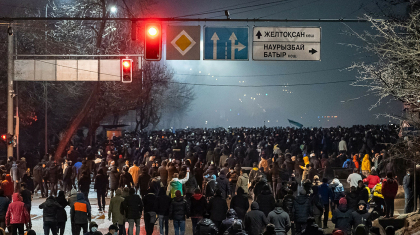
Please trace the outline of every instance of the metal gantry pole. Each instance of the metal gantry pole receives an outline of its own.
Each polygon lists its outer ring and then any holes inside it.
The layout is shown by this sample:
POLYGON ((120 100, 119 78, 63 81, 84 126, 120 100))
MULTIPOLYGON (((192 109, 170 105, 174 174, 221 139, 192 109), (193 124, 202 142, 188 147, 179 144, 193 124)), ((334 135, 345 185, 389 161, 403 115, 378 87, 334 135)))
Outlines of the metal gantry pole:
MULTIPOLYGON (((7 54, 8 62, 8 72, 7 95, 7 132, 9 136, 13 136, 14 132, 14 115, 13 108, 14 110, 13 104, 14 88, 13 84, 14 66, 13 55, 14 45, 14 41, 13 30, 11 26, 9 26, 7 31, 8 37, 8 50, 7 54)), ((13 144, 8 144, 7 147, 7 157, 13 157, 13 144)))

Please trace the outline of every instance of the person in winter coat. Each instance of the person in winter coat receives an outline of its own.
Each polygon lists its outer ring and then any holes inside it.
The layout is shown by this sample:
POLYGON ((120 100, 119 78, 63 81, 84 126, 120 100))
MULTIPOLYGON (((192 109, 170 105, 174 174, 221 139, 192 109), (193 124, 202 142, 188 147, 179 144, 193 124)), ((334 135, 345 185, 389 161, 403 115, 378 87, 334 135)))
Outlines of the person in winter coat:
POLYGON ((189 178, 185 184, 184 184, 186 200, 189 202, 189 200, 193 195, 195 191, 198 187, 198 184, 196 179, 194 175, 192 174, 190 174, 189 178))
POLYGON ((216 225, 219 229, 219 227, 221 223, 225 218, 228 208, 226 200, 222 197, 222 193, 221 190, 216 190, 216 195, 212 198, 210 200, 208 204, 207 212, 210 214, 210 218, 216 225))
POLYGON ((187 172, 186 177, 182 179, 178 179, 178 173, 175 173, 172 179, 169 183, 167 190, 167 195, 170 195, 172 199, 173 198, 175 197, 175 192, 179 190, 181 192, 181 196, 183 196, 182 185, 186 183, 188 181, 189 177, 189 174, 190 172, 188 168, 187 172))
POLYGON ((83 235, 99 235, 96 232, 98 231, 99 233, 98 228, 98 224, 96 222, 92 221, 89 225, 89 231, 83 235))
POLYGON ((12 181, 14 184, 14 188, 17 188, 17 184, 18 184, 20 180, 19 173, 18 164, 17 166, 16 162, 13 162, 12 166, 10 170, 10 174, 12 179, 12 181))
POLYGON ((321 200, 320 201, 324 208, 324 211, 323 228, 327 228, 327 225, 329 213, 330 201, 333 202, 334 198, 333 192, 332 191, 328 184, 328 180, 327 178, 323 178, 322 183, 319 187, 318 192, 319 195, 321 200))
POLYGON ((226 231, 225 231, 224 235, 247 235, 246 230, 245 232, 244 227, 242 221, 238 219, 236 219, 231 227, 226 231))
POLYGON ((134 224, 135 222, 136 228, 136 235, 139 235, 140 231, 140 220, 143 209, 143 202, 139 195, 135 194, 135 189, 130 187, 129 192, 129 196, 126 197, 122 204, 122 208, 120 208, 123 213, 124 213, 127 219, 129 224, 128 235, 133 235, 133 232, 134 224))
POLYGON ((343 163, 342 168, 347 169, 357 169, 353 161, 350 157, 347 157, 347 160, 343 163))
POLYGON ((2 189, 0 189, 0 227, 2 228, 6 228, 5 223, 5 218, 8 207, 10 203, 10 201, 4 194, 4 190, 2 189))
POLYGON ((123 169, 122 174, 120 176, 119 188, 123 188, 127 186, 129 188, 134 187, 133 179, 130 173, 128 172, 129 168, 128 166, 125 166, 121 169, 123 169))
POLYGON ((229 173, 227 175, 228 181, 229 179, 229 186, 230 192, 229 196, 232 197, 236 191, 236 187, 238 179, 239 176, 237 174, 234 167, 232 167, 231 169, 230 167, 229 173))
POLYGON ((247 193, 248 195, 248 188, 249 178, 247 173, 242 171, 242 169, 240 175, 238 178, 237 184, 237 188, 241 187, 246 195, 247 193))
POLYGON ((243 220, 244 220, 245 215, 249 208, 249 201, 247 196, 244 192, 243 188, 239 187, 237 190, 237 194, 234 196, 233 197, 230 204, 230 208, 235 210, 237 214, 237 218, 243 220))
POLYGON ((233 224, 236 218, 237 219, 235 210, 233 209, 229 209, 226 214, 226 219, 224 219, 219 227, 219 231, 218 233, 219 235, 223 235, 226 230, 233 225, 233 224))
POLYGON ((394 213, 394 203, 395 197, 398 191, 398 183, 394 178, 393 180, 393 176, 392 172, 387 172, 387 177, 384 181, 382 187, 382 193, 384 197, 385 205, 385 218, 388 218, 393 217, 394 213))
POLYGON ((385 211, 386 207, 383 194, 382 192, 383 182, 379 183, 372 189, 373 195, 372 199, 375 203, 375 206, 374 211, 378 212, 378 213, 380 216, 385 215, 385 211))
POLYGON ((118 189, 119 185, 120 177, 120 173, 118 172, 117 167, 113 166, 112 166, 110 171, 107 172, 107 173, 109 177, 109 188, 111 192, 111 199, 114 195, 114 192, 118 189))
POLYGON ((5 177, 5 180, 2 181, 1 187, 4 191, 4 195, 9 198, 10 201, 14 192, 14 184, 13 184, 11 176, 8 173, 5 177))
POLYGON ((230 193, 229 181, 226 176, 222 171, 219 176, 216 180, 217 184, 217 188, 222 191, 222 196, 225 200, 226 199, 229 197, 230 193))
POLYGON ((369 157, 368 153, 367 155, 366 153, 362 161, 361 168, 362 172, 366 177, 368 174, 371 170, 371 163, 369 157))
POLYGON ((94 190, 95 188, 97 192, 97 196, 99 211, 105 211, 105 198, 107 191, 108 184, 109 186, 107 175, 106 177, 102 169, 99 169, 98 173, 95 178, 94 190))
POLYGON ((345 197, 344 188, 340 181, 336 178, 334 178, 330 185, 333 189, 333 193, 334 205, 338 205, 339 201, 342 197, 345 197))
POLYGON ((157 218, 158 204, 158 200, 152 189, 148 189, 147 193, 143 199, 144 207, 144 221, 146 233, 146 235, 151 235, 153 234, 154 226, 155 221, 156 223, 157 218))
POLYGON ((380 178, 377 174, 376 170, 372 170, 370 174, 367 178, 363 179, 363 182, 369 185, 367 186, 372 190, 374 186, 378 184, 379 182, 380 184, 380 178))
POLYGON ((73 234, 75 235, 79 235, 81 230, 82 228, 83 230, 83 234, 87 233, 88 228, 88 224, 91 220, 91 209, 90 204, 89 202, 85 200, 84 195, 83 193, 77 193, 77 200, 71 207, 70 213, 71 219, 71 223, 74 224, 74 229, 73 234))
POLYGON ((358 207, 357 211, 353 211, 352 214, 351 223, 353 230, 354 235, 356 231, 356 229, 359 225, 363 225, 366 226, 368 232, 372 225, 371 216, 369 212, 367 210, 365 201, 362 200, 358 203, 358 207))
POLYGON ((335 225, 335 228, 340 230, 344 232, 344 235, 351 235, 351 224, 352 214, 353 210, 347 208, 347 201, 345 198, 341 198, 339 202, 339 204, 337 208, 333 213, 332 221, 335 225))
POLYGON ((262 192, 258 196, 256 199, 257 204, 258 202, 259 208, 264 214, 266 217, 275 207, 275 200, 273 194, 272 194, 268 185, 264 185, 262 192))
POLYGON ((404 213, 411 213, 414 209, 414 177, 411 173, 411 170, 407 170, 406 174, 403 179, 403 186, 405 197, 405 206, 404 213))
POLYGON ((360 171, 360 164, 359 166, 358 156, 356 155, 353 156, 353 161, 355 168, 359 169, 360 171))
POLYGON ((193 234, 196 234, 196 227, 198 223, 202 218, 203 220, 203 216, 206 212, 207 206, 207 201, 205 197, 201 194, 201 190, 197 188, 194 193, 191 197, 189 201, 190 201, 190 212, 189 214, 191 218, 193 230, 193 234))
POLYGON ((68 200, 70 208, 77 200, 77 191, 76 189, 72 189, 70 193, 70 196, 68 200))
POLYGON ((72 169, 73 171, 72 163, 71 161, 67 161, 67 166, 64 170, 63 177, 63 191, 66 193, 71 191, 72 185, 72 176, 73 174, 72 169))
POLYGON ((183 199, 182 194, 180 190, 175 191, 175 198, 173 198, 170 206, 169 213, 169 218, 173 220, 175 235, 184 235, 185 231, 185 222, 187 215, 188 217, 187 213, 189 212, 188 203, 183 199))
POLYGON ((59 191, 58 196, 55 200, 62 207, 58 208, 57 215, 57 233, 59 232, 60 235, 64 235, 66 222, 67 220, 67 214, 65 209, 69 204, 65 197, 65 195, 64 191, 59 191))
POLYGON ((269 223, 266 217, 263 212, 259 210, 259 206, 257 202, 255 202, 255 201, 251 203, 251 211, 247 212, 244 219, 245 230, 248 234, 249 235, 257 235, 261 234, 264 230, 265 226, 269 223))
POLYGON ((81 173, 81 176, 78 182, 79 188, 79 190, 83 193, 84 197, 85 200, 88 201, 88 196, 90 188, 91 181, 89 173, 85 171, 86 172, 81 173))
MULTIPOLYGON (((288 190, 287 193, 283 199, 283 203, 282 207, 285 212, 288 213, 291 220, 292 221, 294 221, 292 210, 293 210, 293 204, 295 200, 295 197, 293 196, 293 192, 292 190, 288 190)), ((294 235, 294 228, 292 225, 292 229, 294 235)))
POLYGON ((353 187, 350 188, 350 192, 346 194, 347 208, 349 210, 353 211, 357 210, 358 203, 360 200, 360 198, 358 194, 357 193, 357 188, 353 186, 353 187))
POLYGON ((169 224, 168 226, 169 218, 169 209, 171 201, 171 199, 167 194, 166 196, 166 191, 164 187, 161 187, 159 192, 158 199, 158 207, 157 212, 159 220, 160 235, 168 235, 168 230, 169 224))
POLYGON ((312 194, 310 196, 312 206, 313 210, 313 216, 315 220, 315 222, 321 229, 322 225, 321 218, 322 216, 324 207, 322 203, 321 202, 319 194, 319 186, 315 185, 309 190, 312 190, 312 194))
POLYGON ((290 229, 291 227, 291 223, 289 215, 282 208, 282 204, 281 200, 278 200, 275 205, 275 209, 269 213, 267 219, 269 223, 274 225, 275 229, 274 230, 276 235, 286 235, 290 229))
POLYGON ((45 202, 39 205, 39 209, 43 209, 43 221, 44 235, 48 235, 50 230, 55 235, 57 234, 57 214, 59 210, 59 209, 63 207, 57 202, 53 196, 49 196, 45 202))
POLYGON ((214 235, 218 234, 218 229, 214 223, 209 219, 207 218, 203 218, 205 219, 200 220, 197 225, 196 227, 196 231, 195 235, 214 235))
POLYGON ((307 223, 307 218, 313 215, 313 210, 310 199, 307 195, 306 191, 302 188, 299 193, 300 195, 294 200, 292 211, 294 220, 296 228, 296 234, 299 235, 301 234, 303 229, 306 227, 307 223))
POLYGON ((151 179, 151 177, 148 172, 147 168, 146 167, 142 169, 142 173, 139 177, 138 180, 138 184, 137 188, 139 189, 140 193, 140 194, 143 198, 146 194, 147 190, 149 186, 149 183, 151 179))
POLYGON ((108 220, 111 220, 112 217, 112 223, 117 226, 118 226, 119 230, 119 235, 124 235, 125 233, 125 227, 124 214, 121 214, 121 205, 124 200, 124 199, 121 195, 121 189, 117 189, 115 195, 110 201, 108 212, 108 220))
POLYGON ((44 190, 42 182, 42 163, 38 163, 34 168, 33 170, 34 182, 34 193, 37 193, 39 188, 41 191, 41 195, 44 195, 44 190))
POLYGON ((163 161, 161 166, 158 168, 158 172, 161 178, 162 184, 165 186, 167 186, 168 180, 168 170, 166 169, 167 167, 167 162, 165 161, 163 161))
POLYGON ((26 228, 29 229, 31 228, 30 216, 19 194, 20 193, 14 193, 12 197, 13 198, 13 202, 9 204, 6 214, 5 221, 6 227, 11 227, 12 235, 23 234, 24 234, 24 225, 26 225, 26 228))
POLYGON ((133 164, 134 165, 130 167, 128 171, 129 173, 132 177, 133 183, 135 187, 136 185, 136 191, 138 190, 137 186, 138 184, 138 180, 141 172, 139 167, 137 165, 137 161, 134 161, 133 164))
POLYGON ((59 168, 61 167, 57 166, 56 162, 54 161, 48 169, 49 173, 48 176, 49 187, 52 195, 56 197, 57 196, 59 172, 59 168))
POLYGON ((307 221, 307 225, 305 229, 303 230, 302 235, 324 235, 324 231, 320 228, 317 225, 314 220, 314 218, 308 218, 307 221))

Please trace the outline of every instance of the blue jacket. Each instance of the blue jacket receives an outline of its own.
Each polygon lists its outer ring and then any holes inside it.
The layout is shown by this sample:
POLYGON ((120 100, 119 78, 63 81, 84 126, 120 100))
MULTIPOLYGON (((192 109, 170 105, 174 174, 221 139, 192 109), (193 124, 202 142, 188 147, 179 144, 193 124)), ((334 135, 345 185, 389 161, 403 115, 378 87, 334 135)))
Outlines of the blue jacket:
POLYGON ((355 168, 355 164, 354 163, 351 159, 348 159, 343 163, 342 168, 350 169, 354 169, 355 168))
POLYGON ((330 204, 329 203, 330 198, 332 201, 333 199, 333 195, 332 191, 327 183, 324 183, 319 186, 318 194, 321 196, 321 203, 324 205, 330 204))
POLYGON ((76 173, 78 173, 78 171, 81 167, 82 166, 82 162, 76 162, 74 165, 74 166, 76 169, 77 170, 76 173))

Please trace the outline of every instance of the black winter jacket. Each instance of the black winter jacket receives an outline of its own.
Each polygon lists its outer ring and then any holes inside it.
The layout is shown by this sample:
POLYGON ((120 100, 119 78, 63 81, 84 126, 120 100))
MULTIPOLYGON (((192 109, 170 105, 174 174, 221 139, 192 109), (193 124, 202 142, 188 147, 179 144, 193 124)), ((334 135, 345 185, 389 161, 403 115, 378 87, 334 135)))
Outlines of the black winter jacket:
POLYGON ((214 223, 209 219, 205 219, 207 218, 200 220, 199 223, 197 225, 196 229, 197 235, 215 235, 218 233, 218 229, 214 223))
POLYGON ((140 219, 143 209, 143 202, 139 195, 135 194, 134 194, 126 197, 122 204, 123 204, 122 207, 119 208, 124 212, 127 219, 140 219))
POLYGON ((340 205, 333 213, 332 222, 335 224, 335 228, 339 229, 345 232, 345 234, 351 234, 351 226, 352 214, 352 210, 348 210, 347 207, 348 206, 342 206, 340 205))
POLYGON ((190 207, 190 216, 193 218, 202 218, 203 216, 206 212, 207 207, 207 203, 206 199, 203 195, 199 194, 193 194, 195 195, 191 196, 190 201, 191 206, 190 207))
POLYGON ((305 223, 307 222, 307 218, 313 215, 313 210, 310 199, 308 196, 304 195, 297 196, 293 204, 293 212, 294 221, 297 222, 301 223, 305 223))
POLYGON ((46 222, 57 222, 57 213, 60 208, 62 208, 62 207, 58 202, 57 203, 53 197, 49 197, 45 202, 39 205, 39 209, 43 209, 43 221, 46 222))
POLYGON ((230 194, 229 183, 229 181, 226 176, 227 175, 221 174, 220 175, 216 180, 217 184, 217 189, 221 190, 222 192, 222 197, 225 199, 227 199, 230 194))
POLYGON ((208 211, 210 215, 210 219, 213 221, 223 221, 226 217, 226 213, 228 209, 227 203, 225 199, 221 196, 219 196, 217 195, 210 199, 208 206, 208 211))
POLYGON ((235 210, 237 214, 238 219, 244 220, 245 215, 247 212, 249 208, 249 201, 247 196, 243 194, 239 194, 234 196, 233 197, 230 204, 230 208, 235 210))
POLYGON ((115 190, 118 189, 119 186, 120 174, 117 170, 117 169, 115 166, 111 168, 111 171, 108 171, 109 179, 109 187, 111 190, 115 190))
POLYGON ((268 221, 266 217, 263 212, 259 210, 259 208, 258 203, 254 201, 251 205, 251 211, 250 211, 245 215, 244 224, 246 232, 250 235, 259 235, 263 232, 265 228, 268 223, 268 221))
POLYGON ((108 179, 105 175, 101 174, 97 174, 99 175, 96 175, 95 180, 94 189, 95 189, 100 193, 105 193, 107 190, 109 183, 108 184, 108 179))
POLYGON ((158 203, 157 214, 160 215, 169 216, 169 209, 171 202, 171 197, 166 194, 166 192, 165 188, 161 188, 159 192, 159 195, 157 199, 158 203))
POLYGON ((169 211, 169 215, 170 219, 178 221, 185 221, 188 211, 189 211, 188 204, 182 197, 179 198, 174 198, 171 203, 169 211))
POLYGON ((265 216, 269 216, 268 215, 275 207, 275 200, 273 194, 269 191, 271 190, 264 190, 258 195, 257 200, 256 200, 259 206, 259 210, 263 212, 265 216))
POLYGON ((158 200, 154 193, 147 193, 143 199, 144 207, 144 213, 151 212, 157 212, 158 208, 158 200))

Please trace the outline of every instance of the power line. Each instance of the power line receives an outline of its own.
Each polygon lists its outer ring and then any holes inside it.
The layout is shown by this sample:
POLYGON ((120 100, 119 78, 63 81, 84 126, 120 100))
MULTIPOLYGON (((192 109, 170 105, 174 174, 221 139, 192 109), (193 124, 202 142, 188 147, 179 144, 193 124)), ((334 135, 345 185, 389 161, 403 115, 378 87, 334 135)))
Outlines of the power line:
MULTIPOLYGON (((314 22, 337 23, 363 22, 368 22, 368 19, 255 19, 223 19, 189 18, 137 18, 133 17, 123 18, 115 18, 109 17, 105 18, 97 17, 1 17, 0 21, 12 22, 13 21, 60 21, 64 20, 73 21, 101 21, 105 20, 124 21, 149 21, 172 22, 314 22)), ((382 19, 376 19, 379 21, 383 21, 382 19)))
POLYGON ((270 16, 275 15, 279 13, 291 10, 299 7, 299 8, 303 6, 305 6, 319 1, 321 0, 316 0, 305 4, 299 5, 298 6, 283 10, 275 12, 275 13, 263 16, 258 18, 258 19, 265 18, 270 16))
POLYGON ((216 75, 196 74, 181 74, 175 73, 175 75, 190 76, 191 76, 198 77, 196 76, 207 77, 213 76, 216 77, 229 77, 233 78, 238 77, 266 77, 285 76, 292 75, 307 74, 320 72, 331 71, 346 69, 348 67, 342 67, 338 68, 333 68, 329 69, 317 70, 301 72, 290 73, 270 74, 264 74, 244 75, 216 75))
POLYGON ((348 80, 336 81, 328 82, 308 83, 293 84, 287 85, 281 84, 261 85, 241 85, 221 84, 212 84, 194 83, 174 82, 168 82, 170 83, 174 83, 186 85, 197 86, 219 87, 237 87, 252 88, 271 87, 291 87, 302 86, 321 85, 334 84, 341 83, 358 81, 355 79, 352 79, 348 80))

